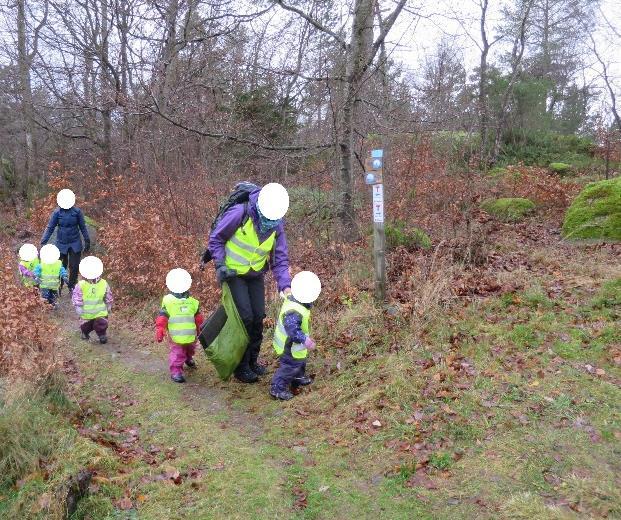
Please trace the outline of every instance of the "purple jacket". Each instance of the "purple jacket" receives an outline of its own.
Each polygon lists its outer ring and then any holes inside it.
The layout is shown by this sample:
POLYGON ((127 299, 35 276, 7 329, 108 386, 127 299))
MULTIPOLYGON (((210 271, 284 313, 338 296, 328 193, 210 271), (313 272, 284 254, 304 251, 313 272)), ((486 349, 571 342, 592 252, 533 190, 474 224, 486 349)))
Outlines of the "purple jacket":
POLYGON ((306 341, 307 337, 302 331, 301 327, 302 323, 302 316, 296 312, 290 312, 285 314, 283 318, 283 325, 288 337, 292 343, 303 343, 306 341))
MULTIPOLYGON (((225 255, 225 244, 242 224, 244 216, 244 204, 237 204, 226 211, 209 237, 208 248, 212 255, 215 264, 224 263, 225 255)), ((282 221, 275 229, 276 233, 275 245, 270 256, 269 263, 263 270, 271 269, 277 282, 278 290, 281 291, 289 287, 291 283, 287 242, 282 221)), ((260 241, 266 240, 273 231, 272 229, 267 233, 261 233, 258 226, 259 220, 256 206, 260 189, 250 194, 248 212, 260 241)), ((246 276, 251 277, 258 274, 251 270, 246 276)))

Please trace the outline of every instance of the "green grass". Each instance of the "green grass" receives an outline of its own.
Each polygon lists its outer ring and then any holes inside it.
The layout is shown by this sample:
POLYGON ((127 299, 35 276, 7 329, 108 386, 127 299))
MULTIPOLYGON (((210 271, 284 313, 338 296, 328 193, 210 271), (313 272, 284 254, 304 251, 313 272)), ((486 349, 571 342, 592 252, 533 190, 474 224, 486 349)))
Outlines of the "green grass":
POLYGON ((36 518, 45 519, 63 518, 63 505, 69 479, 96 460, 102 465, 109 464, 114 466, 114 460, 99 446, 80 436, 69 421, 75 409, 66 397, 62 378, 56 375, 48 378, 36 386, 21 384, 12 388, 12 398, 0 406, 0 518, 36 518))

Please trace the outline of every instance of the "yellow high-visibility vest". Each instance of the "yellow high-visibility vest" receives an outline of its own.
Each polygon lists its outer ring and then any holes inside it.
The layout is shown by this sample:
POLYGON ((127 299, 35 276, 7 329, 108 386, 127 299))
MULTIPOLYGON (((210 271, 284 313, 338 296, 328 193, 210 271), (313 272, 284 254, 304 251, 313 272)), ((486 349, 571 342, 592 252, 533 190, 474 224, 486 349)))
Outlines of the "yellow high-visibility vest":
POLYGON ((105 301, 105 297, 108 286, 107 282, 101 278, 97 283, 92 283, 86 280, 81 280, 78 284, 82 291, 83 301, 83 312, 80 316, 82 319, 89 320, 108 316, 108 310, 105 301))
POLYGON ((274 230, 264 242, 260 242, 251 218, 248 218, 245 224, 239 227, 231 238, 225 243, 225 264, 227 268, 234 270, 237 274, 242 275, 247 273, 251 270, 258 272, 264 268, 269 258, 275 243, 276 232, 274 230))
MULTIPOLYGON (((283 354, 285 349, 286 344, 289 338, 284 327, 284 316, 291 312, 297 312, 302 318, 301 329, 306 336, 310 335, 310 309, 291 299, 287 298, 283 304, 280 311, 274 334, 273 346, 276 353, 279 356, 283 354)), ((308 356, 308 351, 304 344, 294 342, 291 346, 291 354, 294 359, 304 359, 308 356)))
POLYGON ((199 301, 192 297, 182 298, 178 298, 170 293, 163 298, 162 307, 168 314, 168 331, 173 342, 180 344, 191 344, 196 340, 197 334, 195 320, 195 316, 199 308, 199 301))

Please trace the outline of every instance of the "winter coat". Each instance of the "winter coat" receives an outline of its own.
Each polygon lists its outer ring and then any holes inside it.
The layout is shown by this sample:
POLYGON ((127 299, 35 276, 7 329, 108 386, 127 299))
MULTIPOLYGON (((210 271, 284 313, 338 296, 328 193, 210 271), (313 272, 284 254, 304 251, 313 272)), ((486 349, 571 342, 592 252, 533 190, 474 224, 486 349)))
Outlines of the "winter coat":
POLYGON ((90 244, 90 239, 82 211, 75 206, 69 209, 64 209, 57 207, 52 214, 46 229, 41 240, 41 245, 45 245, 48 241, 57 227, 56 245, 62 254, 66 254, 70 248, 74 252, 81 252, 83 247, 80 232, 86 243, 90 244))

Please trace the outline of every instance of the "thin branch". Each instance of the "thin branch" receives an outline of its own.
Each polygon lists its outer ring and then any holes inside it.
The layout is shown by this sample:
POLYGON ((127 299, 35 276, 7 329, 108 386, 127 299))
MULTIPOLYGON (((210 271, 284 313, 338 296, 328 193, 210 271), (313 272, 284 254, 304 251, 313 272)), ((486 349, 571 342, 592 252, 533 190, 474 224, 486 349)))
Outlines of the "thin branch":
POLYGON ((334 144, 330 143, 311 145, 291 145, 287 146, 266 144, 257 142, 249 139, 228 134, 217 132, 212 132, 191 127, 174 119, 162 112, 154 95, 150 93, 155 109, 151 111, 158 115, 173 125, 184 130, 194 133, 203 137, 208 137, 216 139, 220 139, 243 144, 266 150, 275 151, 289 151, 293 152, 298 151, 314 150, 331 148, 334 144))
MULTIPOLYGON (((305 13, 301 10, 297 8, 284 3, 282 0, 274 0, 278 5, 285 10, 296 13, 303 18, 309 23, 321 31, 329 35, 337 41, 343 49, 347 50, 348 44, 337 34, 330 29, 326 27, 310 15, 305 13)), ((406 0, 401 0, 404 5, 406 0)))

